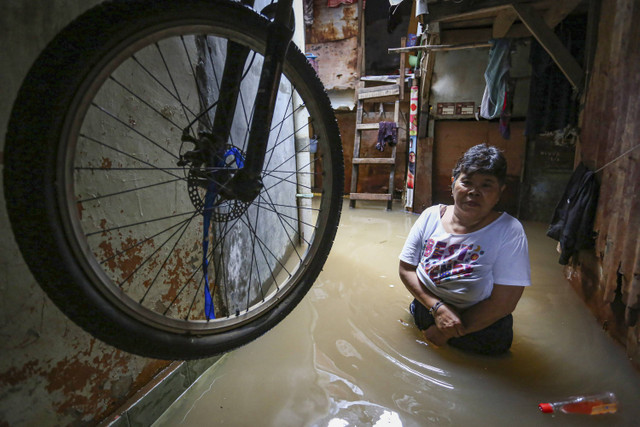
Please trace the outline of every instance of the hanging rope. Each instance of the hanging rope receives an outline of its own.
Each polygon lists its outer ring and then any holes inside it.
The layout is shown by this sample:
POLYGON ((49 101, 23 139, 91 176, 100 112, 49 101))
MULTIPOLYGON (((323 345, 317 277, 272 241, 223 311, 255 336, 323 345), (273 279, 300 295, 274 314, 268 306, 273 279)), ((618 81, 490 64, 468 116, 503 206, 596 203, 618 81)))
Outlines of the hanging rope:
POLYGON ((626 155, 637 148, 640 147, 640 144, 637 144, 637 145, 629 149, 620 155, 604 165, 596 170, 594 173, 597 173, 601 171, 610 165, 626 155))

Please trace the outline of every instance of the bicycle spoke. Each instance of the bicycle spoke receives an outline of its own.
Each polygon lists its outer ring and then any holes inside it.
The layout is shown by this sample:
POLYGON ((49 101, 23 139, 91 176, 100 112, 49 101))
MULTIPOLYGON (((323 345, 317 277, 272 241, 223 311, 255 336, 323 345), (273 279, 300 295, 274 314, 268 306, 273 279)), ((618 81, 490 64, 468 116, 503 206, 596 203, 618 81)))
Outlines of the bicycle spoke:
POLYGON ((159 85, 164 89, 166 93, 176 101, 180 103, 182 108, 187 111, 193 116, 196 116, 196 113, 195 113, 185 105, 183 105, 179 98, 168 88, 150 71, 140 61, 134 54, 131 58, 136 64, 140 66, 143 71, 147 74, 159 85))
MULTIPOLYGON (((153 145, 165 152, 175 159, 178 159, 178 156, 161 146, 159 144, 140 132, 131 125, 123 121, 114 114, 94 103, 91 105, 103 112, 127 128, 143 138, 153 145)), ((114 148, 114 150, 119 151, 114 148)), ((122 154, 125 154, 120 151, 122 154)))
POLYGON ((181 222, 179 222, 163 230, 162 230, 151 236, 143 239, 128 247, 123 249, 122 251, 117 251, 111 256, 107 258, 98 261, 101 265, 109 262, 115 258, 121 256, 134 249, 139 247, 148 242, 176 227, 181 226, 192 219, 188 219, 181 222))
MULTIPOLYGON (((190 70, 193 77, 200 104, 200 111, 205 110, 207 102, 204 96, 205 91, 201 90, 196 71, 193 67, 193 63, 190 54, 183 36, 181 34, 180 38, 184 53, 186 55, 190 70)), ((207 114, 205 116, 207 119, 207 124, 206 128, 210 129, 212 128, 212 124, 207 114)), ((198 42, 194 40, 195 44, 198 42)))
MULTIPOLYGON (((253 271, 255 263, 255 249, 252 249, 249 264, 249 270, 248 279, 249 285, 247 288, 246 307, 247 312, 249 310, 251 291, 252 285, 253 271)), ((253 229, 258 221, 260 212, 259 206, 256 212, 255 217, 254 227, 249 224, 249 229, 253 229)), ((257 233, 253 232, 251 235, 251 247, 255 248, 257 233)), ((257 284, 261 284, 259 270, 256 265, 257 284)))
POLYGON ((150 104, 147 100, 143 98, 134 92, 121 82, 112 75, 108 77, 111 80, 131 95, 137 100, 142 103, 146 106, 153 111, 164 120, 170 123, 174 126, 178 128, 181 126, 173 121, 168 117, 150 104))
MULTIPOLYGON (((188 223, 183 227, 180 236, 176 240, 173 246, 165 258, 157 273, 151 282, 148 286, 146 291, 143 296, 139 301, 140 305, 142 303, 149 293, 151 289, 155 284, 160 274, 166 265, 171 256, 174 252, 178 244, 186 232, 188 223)), ((149 260, 153 254, 149 257, 141 264, 139 268, 149 260)), ((162 247, 170 240, 168 239, 160 246, 162 247)), ((189 219, 191 220, 196 216, 195 215, 189 219)), ((177 232, 180 230, 176 230, 176 234, 177 232)))
MULTIPOLYGON (((227 53, 226 38, 204 35, 179 35, 173 40, 157 40, 131 56, 123 72, 111 72, 106 82, 147 111, 126 121, 106 95, 91 102, 95 117, 104 116, 114 136, 121 133, 125 137, 103 137, 97 126, 79 134, 87 147, 91 144, 118 158, 106 160, 97 153, 83 159, 72 168, 79 181, 88 183, 78 187, 77 205, 89 212, 83 234, 91 241, 99 236, 119 236, 121 247, 97 259, 98 265, 122 265, 126 258, 134 262, 122 270, 117 287, 139 286, 136 302, 167 317, 176 317, 188 322, 198 319, 206 320, 202 305, 205 298, 205 276, 209 279, 209 295, 214 302, 216 317, 207 323, 249 314, 251 306, 267 303, 269 292, 281 292, 301 266, 319 228, 318 219, 324 213, 310 198, 322 198, 322 192, 312 195, 314 171, 321 165, 321 158, 310 153, 310 142, 300 143, 297 139, 306 133, 313 121, 313 116, 296 123, 294 117, 308 112, 306 103, 294 103, 297 87, 287 79, 282 79, 275 115, 270 127, 262 174, 263 186, 257 198, 246 204, 216 196, 209 208, 204 206, 207 182, 214 184, 216 194, 227 188, 238 167, 234 157, 225 158, 223 164, 214 166, 195 157, 183 157, 191 150, 196 154, 202 147, 199 132, 211 132, 213 120, 219 106, 224 58, 227 53), (210 211, 212 215, 207 253, 202 253, 202 221, 193 221, 210 211), (177 163, 159 167, 157 157, 168 154, 177 163), (176 265, 182 265, 178 282, 169 280, 176 265), (172 196, 171 210, 154 201, 172 196), (168 58, 171 54, 182 58, 181 70, 168 58), (240 256, 237 250, 238 241, 246 242, 247 249, 240 256), (179 258, 195 250, 188 265, 179 258), (189 132, 192 140, 183 140, 183 132, 189 132), (159 93, 163 98, 151 99, 150 93, 159 93), (92 178, 104 184, 90 185, 92 178), (94 218, 103 218, 97 228, 94 218), (193 140, 194 147, 183 147, 193 140), (138 83, 146 80, 149 88, 138 83), (169 108, 179 112, 175 117, 169 108), (119 211, 111 209, 120 203, 119 211), (196 263, 198 248, 201 255, 196 263), (172 133, 162 132, 169 127, 172 133)), ((263 56, 250 50, 242 69, 234 111, 230 112, 234 122, 226 144, 245 155, 256 108, 253 100, 263 56)))
POLYGON ((148 220, 131 223, 119 226, 112 227, 107 229, 102 229, 99 231, 88 233, 85 234, 85 237, 89 237, 106 233, 113 231, 134 227, 141 225, 148 224, 168 219, 189 215, 193 215, 198 212, 194 210, 194 211, 180 213, 152 219, 148 220))
POLYGON ((178 181, 184 181, 184 178, 177 178, 171 180, 147 185, 139 187, 128 189, 106 194, 83 199, 77 201, 78 204, 83 203, 117 196, 154 187, 174 183, 178 181))
MULTIPOLYGON (((291 277, 291 273, 286 267, 275 255, 269 248, 268 244, 262 239, 258 237, 257 230, 252 227, 248 222, 242 221, 249 229, 255 237, 266 264, 269 265, 269 260, 264 252, 265 248, 269 253, 269 254, 274 261, 279 265, 279 267, 285 271, 289 277, 291 277)), ((273 274, 273 269, 270 269, 271 275, 275 285, 278 290, 279 288, 277 280, 273 274)))
MULTIPOLYGON (((265 202, 266 206, 264 209, 270 208, 269 210, 277 215, 281 220, 281 225, 284 224, 288 225, 294 232, 299 238, 300 236, 298 230, 286 221, 282 220, 284 218, 301 224, 315 229, 317 225, 301 221, 297 218, 292 216, 286 215, 276 209, 271 207, 273 203, 269 202, 265 202)), ((306 241, 304 242, 310 245, 310 242, 306 241)))

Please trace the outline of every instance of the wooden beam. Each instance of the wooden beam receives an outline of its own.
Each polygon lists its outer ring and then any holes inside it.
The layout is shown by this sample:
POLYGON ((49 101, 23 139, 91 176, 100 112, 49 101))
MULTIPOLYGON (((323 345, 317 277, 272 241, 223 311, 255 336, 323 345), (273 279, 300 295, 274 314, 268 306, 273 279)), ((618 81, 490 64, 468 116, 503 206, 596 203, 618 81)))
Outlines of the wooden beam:
POLYGON ((496 12, 508 7, 512 4, 526 2, 532 0, 478 0, 473 2, 461 1, 463 2, 451 2, 453 1, 429 3, 429 13, 422 16, 425 23, 436 22, 444 22, 450 19, 461 19, 473 17, 475 15, 490 12, 496 12))
POLYGON ((357 69, 358 77, 365 76, 365 57, 364 53, 365 45, 365 34, 364 11, 363 0, 358 0, 357 4, 358 22, 358 29, 357 52, 357 63, 356 67, 357 69))
POLYGON ((387 201, 392 200, 392 195, 384 193, 350 193, 350 200, 371 200, 382 201, 386 200, 387 201))
POLYGON ((545 13, 544 18, 545 23, 552 29, 556 26, 580 4, 584 0, 563 0, 554 2, 549 10, 545 13))
POLYGON ((518 15, 511 7, 510 7, 500 11, 496 17, 493 24, 492 37, 495 38, 504 38, 515 21, 518 15))
POLYGON ((388 157, 390 158, 353 158, 352 160, 352 164, 366 164, 387 165, 394 165, 395 163, 395 159, 388 157))
POLYGON ((568 50, 562 43, 551 29, 545 24, 544 20, 537 15, 530 6, 519 4, 513 4, 514 9, 522 21, 532 34, 551 57, 553 59, 575 90, 582 92, 584 75, 582 68, 568 50))
POLYGON ((441 45, 425 45, 410 47, 392 48, 388 48, 389 53, 403 52, 414 51, 440 51, 459 50, 464 49, 485 47, 489 47, 492 45, 487 42, 475 42, 477 43, 472 43, 441 45))
MULTIPOLYGON (((493 28, 476 28, 472 29, 447 29, 441 33, 441 44, 456 44, 477 42, 479 40, 490 40, 493 36, 493 28)), ((518 19, 510 28, 504 37, 513 39, 524 38, 528 38, 532 36, 531 34, 524 24, 523 25, 518 19)))
POLYGON ((356 125, 356 130, 378 130, 379 128, 379 123, 362 123, 356 125))
POLYGON ((356 90, 358 100, 359 99, 366 99, 387 97, 394 96, 398 96, 400 93, 400 88, 398 84, 388 85, 378 86, 366 88, 360 88, 356 90))

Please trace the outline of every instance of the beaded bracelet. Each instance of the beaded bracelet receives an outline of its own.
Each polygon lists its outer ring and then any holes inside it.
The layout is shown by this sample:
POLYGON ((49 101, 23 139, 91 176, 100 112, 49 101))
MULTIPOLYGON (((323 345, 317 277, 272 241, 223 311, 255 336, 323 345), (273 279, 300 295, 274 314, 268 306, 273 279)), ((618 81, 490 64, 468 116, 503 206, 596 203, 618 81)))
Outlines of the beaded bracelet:
POLYGON ((437 309, 438 310, 440 306, 444 304, 443 301, 440 300, 432 306, 429 310, 429 314, 433 315, 432 316, 437 313, 437 309))

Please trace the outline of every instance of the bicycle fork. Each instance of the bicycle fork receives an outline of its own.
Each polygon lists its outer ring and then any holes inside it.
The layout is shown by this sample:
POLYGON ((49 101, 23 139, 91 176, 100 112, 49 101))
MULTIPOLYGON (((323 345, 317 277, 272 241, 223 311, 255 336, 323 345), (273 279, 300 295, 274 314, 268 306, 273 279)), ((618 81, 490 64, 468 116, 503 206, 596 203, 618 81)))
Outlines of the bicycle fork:
MULTIPOLYGON (((268 26, 267 43, 255 103, 255 110, 249 134, 246 156, 243 166, 225 183, 220 183, 217 192, 224 200, 237 200, 247 203, 252 202, 259 194, 263 186, 261 178, 273 115, 286 53, 292 38, 294 30, 290 25, 292 14, 292 0, 281 0, 264 9, 262 13, 275 15, 268 26)), ((234 42, 229 42, 215 115, 211 134, 201 134, 197 140, 189 135, 189 127, 183 132, 183 140, 196 144, 196 150, 185 155, 185 159, 180 159, 183 165, 187 162, 195 163, 194 159, 198 158, 197 162, 204 164, 211 170, 215 170, 221 155, 226 149, 226 144, 229 139, 244 69, 250 49, 234 42)), ((242 2, 250 6, 254 3, 250 0, 242 2)))

